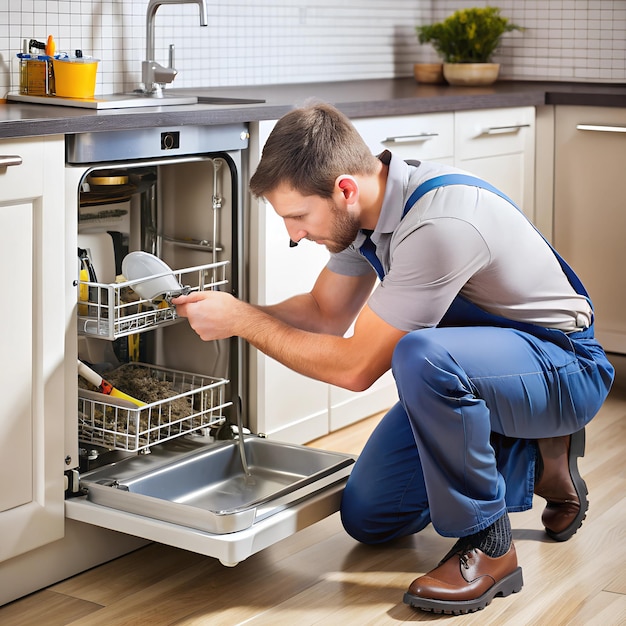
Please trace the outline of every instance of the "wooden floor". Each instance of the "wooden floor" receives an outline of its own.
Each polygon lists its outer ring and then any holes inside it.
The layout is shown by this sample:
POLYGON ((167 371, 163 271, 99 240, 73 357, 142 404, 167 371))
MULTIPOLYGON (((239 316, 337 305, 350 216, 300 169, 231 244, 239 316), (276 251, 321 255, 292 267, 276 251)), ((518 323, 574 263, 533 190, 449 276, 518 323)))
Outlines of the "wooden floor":
MULTIPOLYGON (((386 625, 436 621, 450 625, 500 624, 550 626, 626 624, 626 392, 615 390, 596 419, 588 426, 587 455, 579 464, 590 489, 590 510, 583 528, 568 542, 559 544, 548 540, 539 521, 544 502, 538 499, 533 510, 511 515, 515 541, 526 584, 519 594, 496 599, 483 611, 459 617, 437 616, 409 608, 401 602, 403 593, 413 578, 433 568, 453 541, 438 536, 430 527, 418 535, 381 548, 359 545, 343 532, 337 514, 229 569, 212 559, 163 545, 154 544, 0 608, 0 624, 7 626, 32 625, 114 626, 287 625, 386 625)), ((357 453, 379 418, 375 417, 315 442, 316 447, 357 453)))

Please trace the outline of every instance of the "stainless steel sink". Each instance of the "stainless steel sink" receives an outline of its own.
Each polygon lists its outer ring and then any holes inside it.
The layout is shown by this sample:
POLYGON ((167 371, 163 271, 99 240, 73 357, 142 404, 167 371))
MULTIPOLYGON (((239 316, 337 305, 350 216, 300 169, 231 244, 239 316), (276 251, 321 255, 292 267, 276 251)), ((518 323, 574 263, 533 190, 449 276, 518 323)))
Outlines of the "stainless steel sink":
POLYGON ((139 92, 103 95, 93 99, 100 104, 96 108, 128 108, 152 106, 162 106, 185 105, 193 104, 197 103, 197 98, 193 96, 180 95, 172 96, 164 94, 160 97, 139 92))
POLYGON ((355 458, 348 455, 287 444, 256 437, 245 438, 245 445, 249 474, 244 474, 236 441, 221 441, 181 455, 173 444, 146 456, 136 456, 81 476, 81 486, 87 488, 87 497, 92 502, 119 510, 216 534, 233 533, 244 529, 347 478, 355 458))
POLYGON ((134 93, 110 94, 87 99, 78 99, 53 96, 35 96, 26 94, 12 93, 7 94, 7 100, 44 104, 101 110, 184 105, 190 105, 199 103, 225 106, 250 104, 266 102, 261 99, 250 99, 225 96, 221 97, 206 95, 168 94, 167 92, 160 97, 148 94, 132 92, 134 93))
POLYGON ((162 96, 158 97, 154 95, 135 92, 124 94, 119 94, 105 95, 100 97, 100 101, 106 103, 100 108, 107 108, 107 103, 112 108, 126 108, 138 106, 166 106, 171 105, 204 104, 225 105, 223 106, 252 104, 266 102, 262 99, 257 99, 223 96, 215 96, 201 92, 196 94, 191 90, 184 93, 168 93, 168 91, 163 92, 162 96))

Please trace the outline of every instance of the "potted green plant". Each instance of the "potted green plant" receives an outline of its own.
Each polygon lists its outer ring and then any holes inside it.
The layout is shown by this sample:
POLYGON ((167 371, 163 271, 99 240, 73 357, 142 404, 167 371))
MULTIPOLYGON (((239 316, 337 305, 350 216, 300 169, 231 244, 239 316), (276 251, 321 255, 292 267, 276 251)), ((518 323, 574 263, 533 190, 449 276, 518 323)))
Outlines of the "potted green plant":
POLYGON ((502 37, 506 32, 523 31, 522 27, 512 23, 500 15, 500 8, 488 6, 482 8, 469 8, 456 11, 442 22, 416 27, 419 42, 423 44, 430 43, 444 61, 443 72, 447 81, 452 84, 492 84, 497 78, 500 66, 491 62, 492 57, 500 45, 502 37))

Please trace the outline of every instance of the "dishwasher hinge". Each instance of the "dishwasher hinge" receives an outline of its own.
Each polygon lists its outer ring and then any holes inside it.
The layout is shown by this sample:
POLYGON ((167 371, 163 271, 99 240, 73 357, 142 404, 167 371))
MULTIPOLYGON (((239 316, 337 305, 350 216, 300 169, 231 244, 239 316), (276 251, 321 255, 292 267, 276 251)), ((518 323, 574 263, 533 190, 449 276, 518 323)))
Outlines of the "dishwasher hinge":
POLYGON ((76 468, 68 470, 64 471, 64 476, 65 498, 73 497, 83 495, 80 486, 80 474, 79 469, 76 468))

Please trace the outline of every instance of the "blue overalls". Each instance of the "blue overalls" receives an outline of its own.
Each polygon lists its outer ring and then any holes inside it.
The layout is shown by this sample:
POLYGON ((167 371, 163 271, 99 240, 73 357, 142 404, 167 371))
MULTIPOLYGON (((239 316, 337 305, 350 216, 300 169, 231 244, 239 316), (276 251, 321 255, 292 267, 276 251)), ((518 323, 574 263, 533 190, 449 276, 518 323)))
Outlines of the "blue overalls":
MULTIPOLYGON (((367 543, 378 543, 417 532, 432 522, 438 534, 456 538, 470 535, 492 524, 506 511, 519 511, 531 508, 534 484, 536 449, 535 439, 570 434, 583 428, 601 408, 613 381, 613 368, 593 335, 593 326, 579 332, 566 333, 490 314, 458 295, 437 327, 413 331, 401 339, 394 352, 392 366, 400 400, 379 423, 359 457, 344 491, 341 508, 343 526, 355 539, 367 543)), ((453 173, 426 181, 413 192, 404 209, 403 217, 422 195, 441 185, 464 184, 487 189, 512 203, 506 196, 481 179, 453 173)), ((554 252, 576 293, 589 297, 575 274, 560 256, 554 252)), ((361 251, 383 279, 382 266, 367 244, 361 251)))

